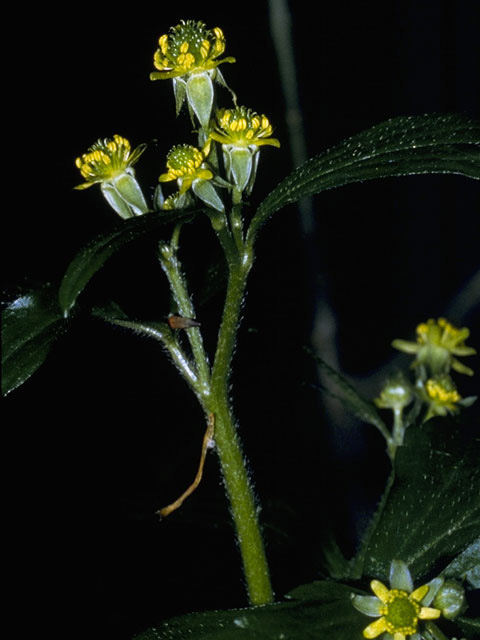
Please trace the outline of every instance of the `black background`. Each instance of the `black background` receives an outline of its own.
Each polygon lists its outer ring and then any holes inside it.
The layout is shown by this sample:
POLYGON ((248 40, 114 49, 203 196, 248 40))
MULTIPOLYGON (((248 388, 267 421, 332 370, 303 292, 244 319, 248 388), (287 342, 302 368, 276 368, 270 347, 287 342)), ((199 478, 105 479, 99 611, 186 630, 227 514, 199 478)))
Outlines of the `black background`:
MULTIPOLYGON (((5 515, 13 573, 11 587, 18 627, 29 621, 52 634, 125 639, 163 618, 188 611, 246 605, 238 557, 214 455, 208 458, 204 483, 179 512, 160 524, 153 512, 176 498, 194 476, 204 425, 199 407, 156 344, 86 318, 54 350, 50 359, 33 378, 4 401, 5 515)), ((315 231, 309 240, 302 235, 295 206, 278 213, 261 234, 234 365, 232 397, 260 503, 276 594, 320 576, 320 546, 328 523, 350 554, 389 470, 380 434, 344 418, 328 419, 322 397, 307 385, 317 382, 315 367, 301 349, 313 342, 371 397, 379 391, 371 375, 392 358, 391 339, 412 337, 417 322, 446 313, 456 296, 478 269, 479 211, 478 184, 456 176, 426 176, 352 185, 314 199, 315 231), (327 345, 314 320, 327 302, 335 317, 336 333, 327 345)), ((263 150, 253 201, 258 203, 292 168, 283 95, 270 31, 267 2, 183 4, 180 8, 137 2, 122 7, 101 3, 56 9, 45 6, 18 17, 16 44, 7 63, 10 90, 4 101, 9 112, 5 127, 7 179, 4 183, 5 297, 17 286, 59 280, 73 254, 89 239, 117 222, 97 190, 73 191, 80 178, 73 160, 98 138, 120 133, 134 144, 154 140, 136 170, 141 184, 154 186, 172 144, 195 141, 186 112, 176 120, 170 82, 148 81, 158 37, 181 19, 203 19, 209 27, 222 26, 236 64, 223 66, 224 75, 242 103, 268 115, 283 146, 263 150)), ((397 115, 454 112, 479 117, 479 25, 477 1, 297 2, 291 8, 297 73, 309 156, 381 121, 397 115)), ((99 273, 84 302, 113 298, 142 320, 165 317, 170 311, 168 292, 154 254, 153 241, 125 250, 99 273)), ((217 250, 205 221, 183 231, 181 257, 197 292, 202 287, 201 268, 217 250)), ((471 344, 479 348, 480 328, 471 290, 467 301, 455 306, 451 321, 472 327, 471 344)), ((197 311, 211 351, 214 342, 221 298, 215 298, 197 311)), ((474 394, 478 382, 457 379, 462 395, 474 394)))

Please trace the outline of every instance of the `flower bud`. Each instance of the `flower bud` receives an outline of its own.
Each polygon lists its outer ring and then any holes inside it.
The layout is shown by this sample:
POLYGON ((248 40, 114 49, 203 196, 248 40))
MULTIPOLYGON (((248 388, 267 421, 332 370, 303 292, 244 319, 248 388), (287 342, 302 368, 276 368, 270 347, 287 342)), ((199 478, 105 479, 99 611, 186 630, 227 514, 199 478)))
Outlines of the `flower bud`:
POLYGON ((441 611, 444 617, 450 620, 454 619, 463 612, 467 608, 465 600, 465 592, 463 586, 452 580, 447 580, 439 590, 436 595, 433 601, 433 606, 441 611))

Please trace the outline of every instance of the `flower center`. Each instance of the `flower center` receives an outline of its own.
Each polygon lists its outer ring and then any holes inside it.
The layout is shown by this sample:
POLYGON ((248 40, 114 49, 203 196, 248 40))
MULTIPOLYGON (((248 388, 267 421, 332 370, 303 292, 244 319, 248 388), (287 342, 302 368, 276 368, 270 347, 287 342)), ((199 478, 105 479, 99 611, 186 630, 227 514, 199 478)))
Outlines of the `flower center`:
POLYGON ((418 603, 410 598, 407 592, 394 589, 389 592, 389 600, 382 608, 381 612, 385 619, 388 633, 401 633, 407 635, 413 634, 417 631, 418 618, 421 608, 418 603))
POLYGON ((187 20, 172 28, 169 33, 161 36, 159 40, 160 47, 155 54, 154 63, 156 67, 162 70, 172 67, 181 69, 186 72, 205 67, 210 68, 209 63, 223 53, 225 46, 225 40, 222 30, 218 27, 212 30, 206 29, 204 22, 198 22, 187 20))
POLYGON ((255 139, 271 137, 273 130, 267 117, 262 116, 244 107, 238 107, 232 110, 228 109, 218 111, 218 120, 219 128, 225 132, 232 142, 251 142, 255 143, 255 139))
POLYGON ((203 162, 204 154, 193 146, 185 145, 173 148, 167 158, 167 165, 171 173, 178 177, 186 175, 193 175, 203 162))

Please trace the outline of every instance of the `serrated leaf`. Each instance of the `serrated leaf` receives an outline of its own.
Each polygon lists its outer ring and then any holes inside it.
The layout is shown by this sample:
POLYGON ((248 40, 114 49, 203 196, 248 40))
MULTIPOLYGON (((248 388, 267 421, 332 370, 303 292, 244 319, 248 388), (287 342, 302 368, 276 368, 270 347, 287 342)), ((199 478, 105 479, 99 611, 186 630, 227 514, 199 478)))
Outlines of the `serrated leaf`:
POLYGON ((321 587, 316 592, 321 598, 296 602, 285 602, 254 608, 229 611, 219 611, 191 614, 170 620, 137 636, 135 640, 183 640, 190 637, 196 640, 316 640, 323 637, 332 640, 351 640, 356 637, 361 638, 366 619, 351 604, 350 594, 353 590, 343 585, 328 583, 337 593, 330 591, 321 596, 321 587))
POLYGON ((62 334, 66 327, 66 323, 56 300, 56 292, 50 284, 40 290, 23 295, 12 302, 2 313, 2 394, 5 395, 23 384, 44 362, 54 341, 62 334))
POLYGON ((363 574, 383 580, 388 578, 391 560, 396 559, 403 560, 409 567, 414 578, 422 577, 434 570, 440 571, 446 560, 453 558, 460 553, 477 538, 480 527, 480 469, 477 464, 480 454, 478 442, 470 442, 468 447, 461 447, 458 435, 458 427, 447 419, 439 418, 407 430, 405 444, 397 450, 395 461, 395 478, 377 525, 366 550, 363 574))
POLYGON ((137 239, 155 231, 167 224, 184 221, 192 217, 196 212, 185 212, 179 211, 165 212, 161 211, 147 214, 123 221, 110 232, 97 236, 80 251, 70 264, 63 278, 59 292, 59 302, 64 315, 67 316, 74 305, 78 297, 90 280, 111 256, 127 244, 137 239))
POLYGON ((387 481, 385 489, 374 514, 364 534, 357 554, 351 559, 349 572, 346 577, 353 579, 359 579, 363 576, 366 555, 369 550, 370 542, 377 528, 380 521, 392 487, 395 475, 393 469, 387 481))
POLYGON ((431 115, 400 117, 389 120, 373 127, 312 158, 295 170, 273 190, 261 204, 253 220, 249 233, 254 236, 262 225, 272 214, 288 204, 298 201, 302 197, 309 196, 350 183, 378 178, 418 174, 441 173, 457 174, 480 180, 480 122, 468 119, 456 114, 444 115, 431 115))

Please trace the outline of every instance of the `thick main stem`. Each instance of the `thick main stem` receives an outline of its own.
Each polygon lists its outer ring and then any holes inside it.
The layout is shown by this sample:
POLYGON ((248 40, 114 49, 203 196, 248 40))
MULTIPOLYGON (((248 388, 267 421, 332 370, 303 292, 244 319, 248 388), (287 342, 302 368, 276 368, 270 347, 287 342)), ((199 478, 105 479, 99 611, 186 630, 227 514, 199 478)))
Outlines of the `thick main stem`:
POLYGON ((248 272, 251 265, 250 261, 231 267, 223 317, 219 333, 217 348, 211 382, 211 409, 216 418, 215 439, 226 490, 229 498, 244 568, 250 602, 255 605, 265 604, 273 601, 273 595, 262 537, 260 531, 253 491, 249 480, 228 397, 228 380, 248 272))
POLYGON ((227 403, 218 403, 216 408, 215 437, 216 446, 220 462, 225 486, 230 503, 232 516, 235 524, 237 539, 242 559, 249 600, 252 605, 262 605, 273 601, 273 594, 263 542, 258 522, 255 501, 245 466, 245 462, 237 435, 231 411, 227 403))

